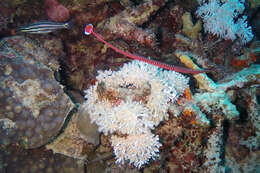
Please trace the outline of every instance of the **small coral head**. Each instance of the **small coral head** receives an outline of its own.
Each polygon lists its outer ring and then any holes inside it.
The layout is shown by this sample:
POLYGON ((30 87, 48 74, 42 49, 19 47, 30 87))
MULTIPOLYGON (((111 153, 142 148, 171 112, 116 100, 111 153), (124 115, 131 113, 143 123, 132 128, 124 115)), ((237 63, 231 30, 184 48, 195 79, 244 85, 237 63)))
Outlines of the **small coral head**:
POLYGON ((93 25, 91 24, 89 24, 85 26, 84 33, 86 35, 90 35, 93 31, 93 25))

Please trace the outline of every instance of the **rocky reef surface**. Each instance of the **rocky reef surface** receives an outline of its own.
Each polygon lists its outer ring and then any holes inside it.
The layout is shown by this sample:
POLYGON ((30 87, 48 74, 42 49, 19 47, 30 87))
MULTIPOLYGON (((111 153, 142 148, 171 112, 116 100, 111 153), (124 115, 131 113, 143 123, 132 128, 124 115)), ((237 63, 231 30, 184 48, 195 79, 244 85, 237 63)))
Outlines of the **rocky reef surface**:
POLYGON ((1 48, 0 57, 1 66, 0 75, 1 82, 0 89, 1 115, 0 113, 1 131, 1 144, 6 145, 17 142, 27 148, 35 148, 44 145, 52 138, 57 135, 63 124, 67 115, 72 108, 73 104, 68 96, 64 92, 61 85, 54 79, 54 72, 59 69, 59 65, 56 59, 38 46, 31 40, 22 36, 1 39, 1 48))
MULTIPOLYGON (((23 0, 2 0, 0 6, 0 173, 36 172, 123 173, 143 172, 148 173, 152 172, 171 173, 199 172, 218 173, 224 172, 239 173, 252 173, 259 172, 260 154, 260 66, 259 18, 260 14, 259 3, 253 0, 239 1, 240 9, 247 18, 249 32, 251 25, 254 36, 248 43, 241 44, 240 39, 229 40, 210 32, 209 25, 205 31, 206 18, 196 15, 198 8, 209 3, 197 0, 145 0, 141 1, 127 0, 118 1, 112 0, 41 0, 37 1, 23 0), (195 70, 206 69, 206 73, 194 74, 178 74, 171 78, 172 73, 162 69, 131 60, 99 41, 92 35, 86 36, 83 32, 85 24, 93 24, 95 32, 112 45, 126 52, 162 62, 195 70), (52 20, 58 22, 74 21, 70 29, 56 31, 49 34, 32 35, 28 33, 22 34, 16 33, 16 29, 27 24, 44 20, 52 20)), ((234 19, 236 23, 240 16, 234 19)), ((224 9, 223 2, 220 7, 224 9)))

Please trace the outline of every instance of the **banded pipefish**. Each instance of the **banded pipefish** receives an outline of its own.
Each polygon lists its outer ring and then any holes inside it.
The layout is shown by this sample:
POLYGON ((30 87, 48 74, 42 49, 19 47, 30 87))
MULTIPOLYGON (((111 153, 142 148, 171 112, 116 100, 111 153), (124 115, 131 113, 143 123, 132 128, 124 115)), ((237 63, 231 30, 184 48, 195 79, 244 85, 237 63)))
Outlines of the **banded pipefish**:
POLYGON ((21 33, 38 34, 45 34, 53 32, 58 30, 65 29, 70 29, 73 25, 73 20, 71 20, 68 22, 62 23, 50 21, 41 21, 32 23, 21 27, 16 30, 16 33, 21 33))

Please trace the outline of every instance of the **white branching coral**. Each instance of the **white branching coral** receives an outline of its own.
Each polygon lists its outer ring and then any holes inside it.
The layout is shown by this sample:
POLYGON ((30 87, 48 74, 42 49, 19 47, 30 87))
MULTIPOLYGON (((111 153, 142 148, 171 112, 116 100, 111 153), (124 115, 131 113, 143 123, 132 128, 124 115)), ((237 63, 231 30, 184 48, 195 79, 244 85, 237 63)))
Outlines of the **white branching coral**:
MULTIPOLYGON (((246 22, 247 18, 245 15, 240 18, 237 17, 245 10, 244 4, 245 0, 211 0, 207 3, 204 3, 203 5, 199 7, 197 11, 196 10, 197 15, 203 18, 204 26, 205 31, 208 32, 215 34, 221 37, 221 38, 235 40, 238 36, 241 41, 244 44, 252 40, 253 36, 252 30, 250 26, 248 26, 247 21, 246 22)), ((200 4, 201 3, 206 1, 205 0, 198 0, 200 4)))
POLYGON ((153 134, 149 132, 150 133, 146 133, 139 135, 130 135, 126 137, 120 137, 113 135, 111 138, 111 142, 114 149, 114 152, 116 156, 116 162, 119 163, 123 163, 128 160, 130 164, 132 164, 138 168, 139 168, 144 164, 148 163, 149 159, 154 159, 158 156, 159 148, 161 145, 159 142, 159 137, 154 135, 153 134))
POLYGON ((179 95, 181 95, 188 86, 188 79, 179 73, 172 71, 165 71, 155 66, 138 61, 133 61, 130 63, 126 64, 118 71, 112 72, 111 70, 105 71, 99 71, 96 84, 92 86, 86 91, 84 107, 90 117, 91 121, 96 123, 99 127, 99 131, 107 135, 108 133, 113 134, 112 140, 112 144, 118 163, 125 163, 126 161, 138 167, 147 162, 152 158, 158 156, 158 149, 161 145, 158 141, 158 137, 151 134, 151 130, 155 128, 161 121, 168 118, 168 114, 167 112, 170 104, 175 102, 179 95), (121 135, 126 135, 126 138, 118 137, 119 133, 121 135))

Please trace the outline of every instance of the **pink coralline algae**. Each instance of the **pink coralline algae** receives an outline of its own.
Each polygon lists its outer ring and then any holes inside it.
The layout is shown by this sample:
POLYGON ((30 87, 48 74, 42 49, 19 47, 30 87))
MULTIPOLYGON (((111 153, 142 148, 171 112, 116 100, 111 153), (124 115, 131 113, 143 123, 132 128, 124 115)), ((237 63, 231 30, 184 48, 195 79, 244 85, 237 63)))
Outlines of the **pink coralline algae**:
POLYGON ((58 22, 62 22, 67 21, 70 17, 69 10, 67 8, 60 4, 59 3, 57 0, 45 0, 46 13, 47 13, 48 18, 54 21, 58 22))

